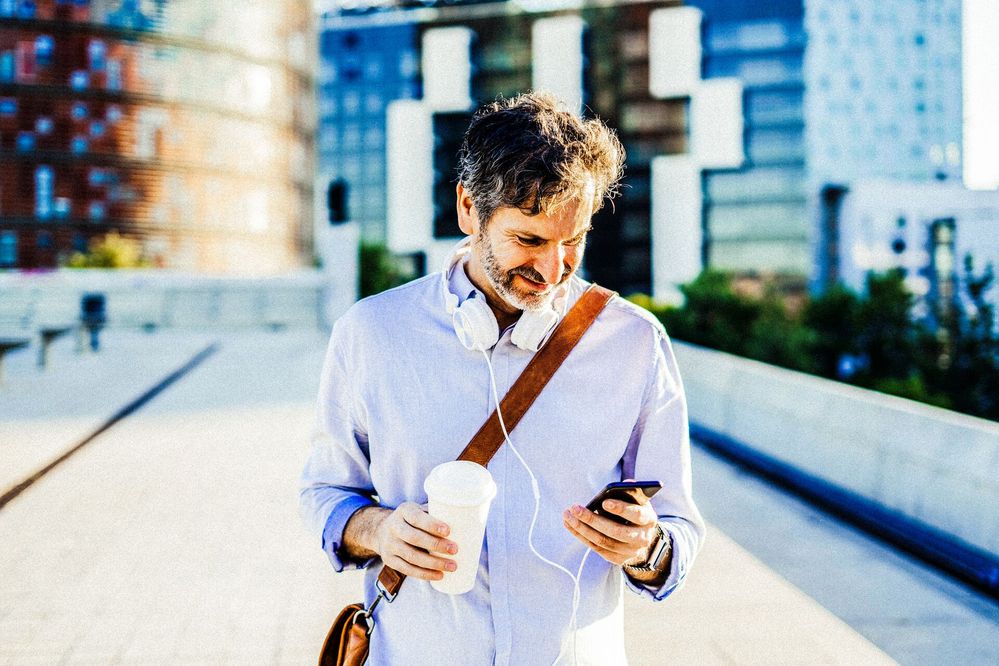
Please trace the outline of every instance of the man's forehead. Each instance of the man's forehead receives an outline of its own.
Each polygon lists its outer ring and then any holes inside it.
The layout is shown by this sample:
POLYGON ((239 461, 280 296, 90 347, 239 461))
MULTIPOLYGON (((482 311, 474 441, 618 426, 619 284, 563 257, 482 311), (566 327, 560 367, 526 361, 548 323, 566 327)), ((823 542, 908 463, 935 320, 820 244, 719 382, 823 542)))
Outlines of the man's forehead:
POLYGON ((554 235, 573 237, 584 234, 590 229, 593 210, 592 203, 576 200, 565 204, 550 212, 543 211, 535 215, 528 215, 520 209, 512 207, 500 207, 493 217, 501 221, 505 230, 546 239, 554 235))

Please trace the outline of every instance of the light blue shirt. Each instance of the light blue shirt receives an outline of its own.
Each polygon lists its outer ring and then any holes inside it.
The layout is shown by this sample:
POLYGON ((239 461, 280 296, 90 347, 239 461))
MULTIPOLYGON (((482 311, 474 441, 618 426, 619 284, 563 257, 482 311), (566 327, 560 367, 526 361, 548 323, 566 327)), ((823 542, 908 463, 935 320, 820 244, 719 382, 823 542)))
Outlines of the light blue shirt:
MULTIPOLYGON (((562 525, 562 511, 573 504, 585 504, 608 483, 628 478, 662 481, 663 489, 651 501, 673 545, 672 567, 666 582, 657 589, 635 584, 620 568, 591 553, 583 569, 578 613, 577 664, 624 664, 623 588, 660 601, 681 585, 704 538, 704 523, 692 499, 686 399, 671 345, 660 323, 647 312, 616 296, 606 307, 510 436, 539 480, 541 504, 533 542, 540 553, 575 573, 586 550, 562 525)), ((455 459, 494 409, 488 368, 481 352, 466 351, 457 338, 445 308, 439 272, 356 303, 334 326, 321 376, 316 434, 301 480, 300 504, 304 519, 338 571, 366 566, 366 602, 373 601, 380 561, 353 562, 339 552, 344 525, 355 510, 376 502, 392 508, 406 501, 426 503, 423 481, 434 466, 455 459)), ((534 505, 529 476, 505 444, 487 465, 499 488, 490 510, 475 588, 464 595, 452 596, 434 590, 426 581, 408 577, 394 602, 379 604, 368 664, 551 664, 569 636, 573 586, 569 577, 535 557, 526 542, 534 505)), ((533 355, 511 344, 511 325, 490 352, 500 396, 505 395, 533 355)), ((462 301, 476 290, 463 269, 455 269, 449 287, 462 301)), ((569 284, 568 307, 581 296, 588 283, 574 276, 569 284)))

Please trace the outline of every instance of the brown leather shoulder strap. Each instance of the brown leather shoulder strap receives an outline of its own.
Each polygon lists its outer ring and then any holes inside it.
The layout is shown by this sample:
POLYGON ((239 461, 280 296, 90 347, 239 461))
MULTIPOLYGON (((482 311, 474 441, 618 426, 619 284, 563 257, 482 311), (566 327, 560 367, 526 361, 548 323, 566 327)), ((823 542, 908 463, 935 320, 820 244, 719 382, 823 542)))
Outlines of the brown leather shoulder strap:
MULTIPOLYGON (((551 378, 603 309, 617 293, 592 283, 558 326, 542 349, 536 353, 501 402, 502 412, 508 433, 513 430, 551 378)), ((468 460, 486 466, 505 440, 496 410, 490 416, 459 456, 457 460, 468 460)), ((406 576, 384 565, 379 574, 378 581, 390 600, 396 595, 406 576)))
MULTIPOLYGON (((544 347, 533 357, 501 402, 503 417, 508 432, 512 432, 559 367, 615 293, 592 283, 556 329, 544 347)), ((457 460, 467 460, 486 466, 503 443, 504 437, 497 412, 495 410, 459 456, 457 460)))

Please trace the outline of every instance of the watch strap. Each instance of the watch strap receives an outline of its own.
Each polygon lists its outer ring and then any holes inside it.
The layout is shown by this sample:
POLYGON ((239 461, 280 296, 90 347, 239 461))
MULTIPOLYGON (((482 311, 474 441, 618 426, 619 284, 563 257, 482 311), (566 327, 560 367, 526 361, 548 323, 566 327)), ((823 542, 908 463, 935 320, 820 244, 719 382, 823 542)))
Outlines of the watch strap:
POLYGON ((672 550, 672 543, 670 535, 663 530, 660 524, 657 523, 656 528, 658 536, 656 542, 650 552, 649 560, 645 563, 641 565, 623 565, 626 570, 637 572, 647 572, 660 571, 664 562, 667 561, 672 550))

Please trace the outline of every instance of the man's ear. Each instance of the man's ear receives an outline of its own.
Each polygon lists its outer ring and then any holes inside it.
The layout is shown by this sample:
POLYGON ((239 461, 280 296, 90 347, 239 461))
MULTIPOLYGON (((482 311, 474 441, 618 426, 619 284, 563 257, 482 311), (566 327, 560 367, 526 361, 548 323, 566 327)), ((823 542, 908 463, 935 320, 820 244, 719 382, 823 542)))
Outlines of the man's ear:
POLYGON ((456 207, 459 227, 464 234, 469 235, 474 235, 478 233, 479 227, 479 220, 473 203, 471 197, 460 181, 456 187, 456 207))

